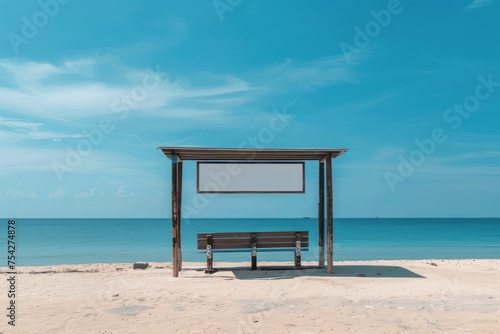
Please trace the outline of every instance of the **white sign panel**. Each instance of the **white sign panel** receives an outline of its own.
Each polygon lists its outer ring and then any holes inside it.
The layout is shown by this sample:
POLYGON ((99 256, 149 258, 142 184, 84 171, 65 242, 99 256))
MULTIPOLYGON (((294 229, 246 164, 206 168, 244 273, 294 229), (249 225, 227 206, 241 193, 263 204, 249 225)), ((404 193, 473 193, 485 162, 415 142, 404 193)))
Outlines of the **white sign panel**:
POLYGON ((197 193, 301 193, 305 192, 304 173, 304 162, 299 162, 282 163, 274 162, 264 162, 260 163, 250 162, 198 162, 197 169, 197 193))

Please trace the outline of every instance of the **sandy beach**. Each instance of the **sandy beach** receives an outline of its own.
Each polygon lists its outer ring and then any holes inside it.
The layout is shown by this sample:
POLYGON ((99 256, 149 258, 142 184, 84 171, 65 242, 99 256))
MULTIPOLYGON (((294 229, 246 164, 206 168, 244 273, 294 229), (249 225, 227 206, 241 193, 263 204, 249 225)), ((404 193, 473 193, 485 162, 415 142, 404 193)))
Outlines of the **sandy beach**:
MULTIPOLYGON (((104 264, 37 267, 19 267, 16 279, 16 328, 7 324, 8 319, 4 315, 0 328, 0 333, 191 333, 470 333, 500 333, 500 260, 410 260, 394 261, 335 262, 333 276, 326 275, 326 270, 312 268, 315 263, 303 263, 310 269, 292 270, 273 270, 273 263, 259 263, 260 270, 250 272, 248 263, 214 263, 220 271, 211 275, 203 273, 204 263, 185 263, 179 278, 173 278, 170 263, 150 263, 146 270, 133 269, 131 264, 104 264)), ((2 292, 1 306, 4 311, 8 305, 6 293, 2 292)), ((2 283, 9 278, 4 266, 1 270, 2 283)))

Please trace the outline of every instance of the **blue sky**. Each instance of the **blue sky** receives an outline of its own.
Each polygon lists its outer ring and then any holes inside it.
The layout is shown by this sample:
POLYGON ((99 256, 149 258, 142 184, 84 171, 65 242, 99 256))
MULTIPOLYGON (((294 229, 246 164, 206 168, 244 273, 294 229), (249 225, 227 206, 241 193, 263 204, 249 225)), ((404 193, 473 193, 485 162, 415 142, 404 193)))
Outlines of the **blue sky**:
MULTIPOLYGON (((0 0, 0 217, 166 217, 170 215, 170 161, 155 149, 160 146, 257 147, 310 147, 349 148, 349 152, 334 161, 335 217, 500 217, 500 130, 500 51, 499 0, 420 1, 252 1, 248 0, 164 1, 103 1, 49 0, 16 2, 0 0), (279 116, 284 126, 267 138, 272 120, 279 116)), ((222 195, 211 198, 195 217, 293 217, 316 216, 317 163, 307 163, 306 195, 222 195)), ((195 194, 195 165, 185 163, 185 203, 193 205, 204 199, 195 194)))

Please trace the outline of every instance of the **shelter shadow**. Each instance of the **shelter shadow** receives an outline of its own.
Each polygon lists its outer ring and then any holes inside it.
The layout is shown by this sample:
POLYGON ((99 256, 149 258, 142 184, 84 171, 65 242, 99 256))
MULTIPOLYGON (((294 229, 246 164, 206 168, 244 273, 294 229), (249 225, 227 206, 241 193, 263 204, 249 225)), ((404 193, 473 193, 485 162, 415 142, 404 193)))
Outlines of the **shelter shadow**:
POLYGON ((290 267, 262 267, 257 270, 253 271, 246 268, 225 268, 221 270, 231 270, 237 279, 292 279, 296 277, 329 277, 333 278, 337 277, 376 278, 425 278, 425 277, 405 268, 397 266, 371 265, 335 265, 333 268, 333 275, 327 274, 326 268, 312 267, 305 266, 300 268, 290 267))

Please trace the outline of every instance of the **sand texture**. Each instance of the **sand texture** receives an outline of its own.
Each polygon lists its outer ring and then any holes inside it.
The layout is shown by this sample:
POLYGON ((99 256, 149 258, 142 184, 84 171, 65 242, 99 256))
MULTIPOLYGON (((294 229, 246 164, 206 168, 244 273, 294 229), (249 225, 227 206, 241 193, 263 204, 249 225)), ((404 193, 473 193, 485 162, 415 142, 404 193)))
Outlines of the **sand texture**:
MULTIPOLYGON (((249 271, 249 263, 214 263, 219 272, 210 275, 203 273, 204 263, 185 263, 179 278, 173 278, 170 263, 150 263, 148 268, 133 270, 131 264, 68 265, 44 267, 18 267, 16 286, 16 328, 7 324, 8 318, 2 315, 0 333, 215 333, 474 333, 500 333, 500 260, 419 260, 415 261, 391 261, 335 262, 335 275, 329 276, 324 269, 272 270, 274 264, 262 262, 258 265, 269 269, 249 271)), ((1 290, 0 305, 2 310, 6 309, 8 301, 6 294, 1 290)), ((3 266, 0 275, 3 283, 9 277, 3 266)))

